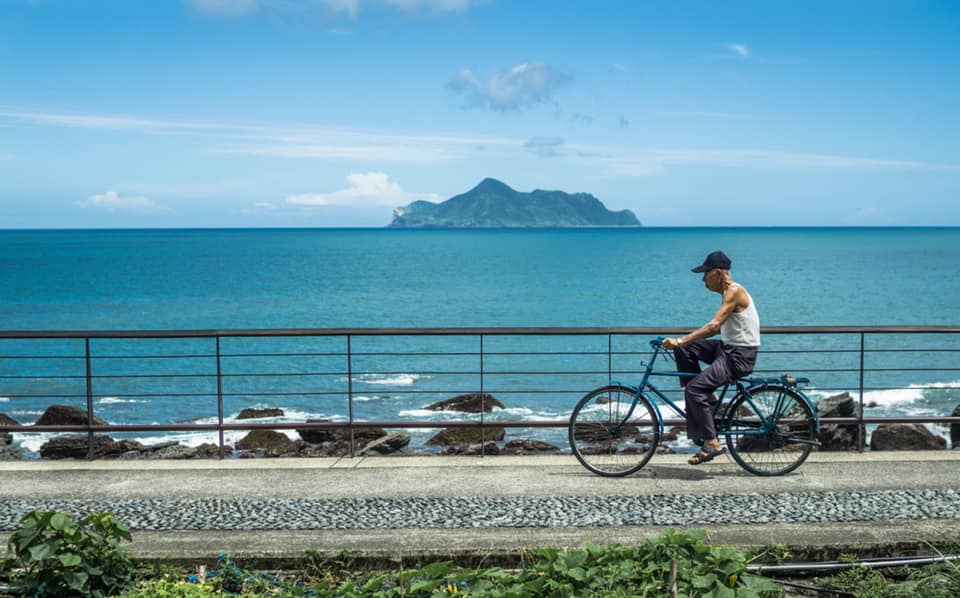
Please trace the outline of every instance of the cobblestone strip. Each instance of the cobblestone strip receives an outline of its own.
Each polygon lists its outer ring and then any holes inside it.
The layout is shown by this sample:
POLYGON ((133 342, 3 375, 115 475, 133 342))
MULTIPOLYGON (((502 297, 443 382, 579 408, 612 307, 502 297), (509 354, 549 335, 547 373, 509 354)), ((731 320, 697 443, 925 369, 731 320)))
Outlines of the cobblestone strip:
POLYGON ((772 523, 815 523, 944 519, 960 519, 960 491, 953 489, 860 492, 810 492, 769 494, 628 496, 369 498, 319 500, 315 499, 154 499, 107 501, 95 500, 37 500, 3 499, 0 503, 0 531, 15 530, 22 515, 35 509, 64 510, 77 516, 110 510, 132 530, 170 530, 345 529, 492 528, 731 524, 772 523))

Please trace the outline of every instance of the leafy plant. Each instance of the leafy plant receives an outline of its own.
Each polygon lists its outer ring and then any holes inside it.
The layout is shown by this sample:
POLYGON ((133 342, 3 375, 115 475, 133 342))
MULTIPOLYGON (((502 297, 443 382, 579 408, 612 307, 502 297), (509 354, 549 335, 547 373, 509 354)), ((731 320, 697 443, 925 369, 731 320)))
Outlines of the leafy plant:
POLYGON ((112 513, 93 514, 75 522, 69 513, 38 510, 27 514, 20 521, 20 528, 10 538, 8 548, 12 556, 12 566, 22 570, 11 578, 12 585, 29 595, 37 596, 44 595, 68 597, 81 596, 103 597, 123 591, 131 585, 134 567, 125 550, 119 545, 122 540, 131 541, 129 530, 115 519, 112 513))

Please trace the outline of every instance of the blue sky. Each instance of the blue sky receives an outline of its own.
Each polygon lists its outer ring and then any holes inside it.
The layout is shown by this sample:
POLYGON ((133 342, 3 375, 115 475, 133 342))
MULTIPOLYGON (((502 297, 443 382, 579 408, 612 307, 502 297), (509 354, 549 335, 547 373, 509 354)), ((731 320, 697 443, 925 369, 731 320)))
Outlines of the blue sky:
POLYGON ((393 208, 420 199, 443 201, 492 176, 523 192, 538 188, 593 193, 611 209, 630 208, 648 226, 805 225, 960 225, 960 3, 923 1, 691 2, 488 0, 190 0, 178 1, 0 0, 0 228, 93 227, 375 226, 388 224, 393 208))

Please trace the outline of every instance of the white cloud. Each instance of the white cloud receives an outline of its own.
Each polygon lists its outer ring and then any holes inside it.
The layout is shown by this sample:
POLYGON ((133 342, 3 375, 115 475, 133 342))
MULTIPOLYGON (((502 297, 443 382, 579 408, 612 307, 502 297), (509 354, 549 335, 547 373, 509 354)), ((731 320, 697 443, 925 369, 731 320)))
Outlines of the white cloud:
POLYGON ((292 195, 286 198, 287 203, 296 205, 311 206, 349 206, 354 207, 387 206, 393 207, 407 204, 415 200, 424 199, 431 201, 439 200, 438 195, 407 192, 403 190, 399 184, 391 181, 386 173, 378 172, 349 174, 346 179, 350 187, 329 193, 292 195))
POLYGON ((741 58, 748 58, 751 54, 750 50, 748 46, 744 44, 731 43, 725 45, 725 48, 736 55, 741 58))
POLYGON ((507 111, 530 107, 549 100, 555 90, 569 81, 570 77, 543 63, 522 63, 507 71, 495 74, 488 81, 484 81, 469 69, 462 70, 455 78, 448 82, 448 88, 465 96, 467 107, 485 108, 495 111, 507 111))
POLYGON ((120 196, 116 191, 109 191, 103 194, 92 195, 85 200, 73 202, 75 206, 86 209, 93 209, 110 212, 153 213, 165 213, 171 210, 157 204, 152 200, 143 196, 120 196))

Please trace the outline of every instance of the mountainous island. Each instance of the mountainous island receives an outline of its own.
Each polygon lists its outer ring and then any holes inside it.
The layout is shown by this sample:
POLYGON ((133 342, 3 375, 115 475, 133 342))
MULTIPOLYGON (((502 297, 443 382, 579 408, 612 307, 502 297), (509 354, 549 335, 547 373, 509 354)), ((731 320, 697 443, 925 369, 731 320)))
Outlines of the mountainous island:
POLYGON ((538 189, 528 193, 520 192, 493 178, 486 178, 470 191, 453 197, 440 203, 417 201, 395 209, 389 227, 552 227, 607 226, 641 226, 640 222, 631 210, 610 211, 593 195, 586 193, 569 194, 561 191, 548 191, 538 189))

